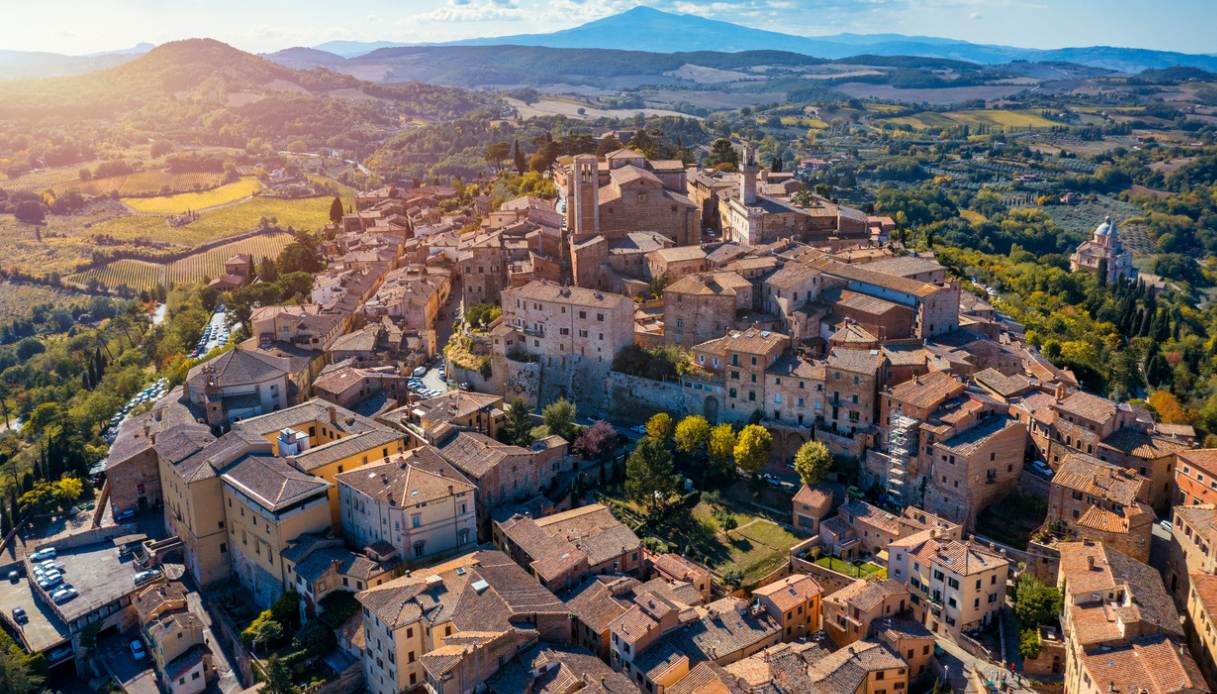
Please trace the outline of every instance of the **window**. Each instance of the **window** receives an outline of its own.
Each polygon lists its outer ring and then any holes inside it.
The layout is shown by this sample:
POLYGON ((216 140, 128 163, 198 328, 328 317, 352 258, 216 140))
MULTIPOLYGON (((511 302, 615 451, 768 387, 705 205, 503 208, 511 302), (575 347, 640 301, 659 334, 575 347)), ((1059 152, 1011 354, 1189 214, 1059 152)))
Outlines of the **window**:
POLYGON ((421 513, 411 513, 411 528, 417 528, 421 527, 421 513))

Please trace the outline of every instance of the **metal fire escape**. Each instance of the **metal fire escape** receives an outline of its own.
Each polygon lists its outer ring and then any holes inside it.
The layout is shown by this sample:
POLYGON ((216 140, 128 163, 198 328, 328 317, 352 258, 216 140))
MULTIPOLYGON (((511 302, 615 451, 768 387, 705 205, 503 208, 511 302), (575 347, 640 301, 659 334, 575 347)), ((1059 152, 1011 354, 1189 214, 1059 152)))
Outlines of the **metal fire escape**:
POLYGON ((912 456, 916 454, 918 445, 917 432, 918 420, 901 414, 893 417, 888 442, 888 456, 887 493, 893 502, 902 506, 907 505, 906 494, 906 486, 910 481, 908 475, 908 464, 912 456))

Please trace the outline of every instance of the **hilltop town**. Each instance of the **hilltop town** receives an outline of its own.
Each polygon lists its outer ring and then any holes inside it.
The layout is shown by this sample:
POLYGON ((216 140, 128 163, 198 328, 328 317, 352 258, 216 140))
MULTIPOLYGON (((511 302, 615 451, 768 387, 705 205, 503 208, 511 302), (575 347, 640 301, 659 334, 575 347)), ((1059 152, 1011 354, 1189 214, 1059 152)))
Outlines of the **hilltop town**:
MULTIPOLYGON (((928 245, 908 243, 895 219, 867 213, 808 188, 803 173, 760 166, 752 143, 739 141, 731 152, 736 167, 690 166, 629 148, 557 157, 543 179, 552 192, 493 200, 451 187, 403 182, 360 192, 336 211, 319 242, 295 248, 316 260, 303 301, 217 305, 210 326, 176 383, 151 390, 137 413, 113 419, 96 506, 62 523, 23 526, 5 547, 10 580, 0 587, 5 618, 26 650, 89 672, 85 656, 100 648, 127 691, 240 691, 260 680, 264 691, 667 693, 1018 691, 1056 687, 1076 693, 1210 691, 1215 665, 1217 458, 1189 424, 1165 423, 1140 401, 1115 401, 1090 390, 928 245), (227 340, 232 322, 249 324, 239 339, 227 340)), ((1110 217, 1077 248, 1069 265, 1130 305, 1151 305, 1160 287, 1141 278, 1110 217)), ((267 282, 251 256, 234 255, 209 291, 233 297, 267 282)), ((613 131, 603 142, 631 141, 634 134, 613 131)))

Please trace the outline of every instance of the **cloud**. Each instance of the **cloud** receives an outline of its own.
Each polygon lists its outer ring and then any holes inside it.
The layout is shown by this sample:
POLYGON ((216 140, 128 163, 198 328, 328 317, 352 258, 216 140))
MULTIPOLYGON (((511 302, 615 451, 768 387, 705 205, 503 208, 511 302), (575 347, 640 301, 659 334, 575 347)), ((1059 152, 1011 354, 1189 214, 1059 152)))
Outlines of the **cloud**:
POLYGON ((513 0, 448 0, 448 3, 428 12, 416 16, 415 19, 422 21, 443 22, 468 22, 513 21, 526 19, 526 12, 513 0))
POLYGON ((979 11, 974 11, 969 15, 969 19, 974 20, 979 20, 983 18, 983 14, 979 11))

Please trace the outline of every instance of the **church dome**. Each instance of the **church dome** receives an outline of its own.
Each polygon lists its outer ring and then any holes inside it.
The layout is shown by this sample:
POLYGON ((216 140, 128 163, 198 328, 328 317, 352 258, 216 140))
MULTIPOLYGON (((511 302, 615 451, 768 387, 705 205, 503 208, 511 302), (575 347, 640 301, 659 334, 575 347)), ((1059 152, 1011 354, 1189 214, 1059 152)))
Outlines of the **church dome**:
POLYGON ((1103 237, 1111 235, 1112 233, 1116 231, 1115 225, 1110 215, 1105 218, 1104 222, 1099 225, 1094 232, 1096 237, 1103 237))

